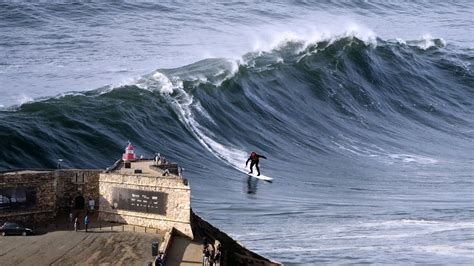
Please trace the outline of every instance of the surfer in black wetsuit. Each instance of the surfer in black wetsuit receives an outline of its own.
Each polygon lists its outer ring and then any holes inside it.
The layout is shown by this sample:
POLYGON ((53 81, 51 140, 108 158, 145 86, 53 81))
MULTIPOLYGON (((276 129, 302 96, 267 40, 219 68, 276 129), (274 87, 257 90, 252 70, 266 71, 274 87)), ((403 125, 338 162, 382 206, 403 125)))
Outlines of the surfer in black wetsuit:
POLYGON ((259 164, 259 158, 267 159, 265 156, 256 154, 256 152, 252 152, 250 155, 250 156, 246 162, 246 168, 247 166, 249 161, 251 161, 250 167, 250 171, 249 174, 252 174, 253 172, 253 166, 255 165, 257 172, 257 176, 260 176, 260 172, 258 164, 259 164))

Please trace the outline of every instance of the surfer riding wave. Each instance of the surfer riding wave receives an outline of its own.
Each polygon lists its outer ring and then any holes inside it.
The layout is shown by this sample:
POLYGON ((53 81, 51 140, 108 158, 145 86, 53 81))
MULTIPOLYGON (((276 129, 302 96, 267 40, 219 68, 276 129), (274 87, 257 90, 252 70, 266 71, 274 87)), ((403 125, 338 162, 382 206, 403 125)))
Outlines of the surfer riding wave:
POLYGON ((253 168, 254 164, 257 171, 257 176, 260 176, 259 163, 259 158, 267 159, 265 156, 257 154, 256 152, 252 152, 249 157, 247 161, 246 162, 246 168, 247 166, 249 161, 251 161, 250 167, 250 171, 249 174, 252 174, 253 172, 253 168))

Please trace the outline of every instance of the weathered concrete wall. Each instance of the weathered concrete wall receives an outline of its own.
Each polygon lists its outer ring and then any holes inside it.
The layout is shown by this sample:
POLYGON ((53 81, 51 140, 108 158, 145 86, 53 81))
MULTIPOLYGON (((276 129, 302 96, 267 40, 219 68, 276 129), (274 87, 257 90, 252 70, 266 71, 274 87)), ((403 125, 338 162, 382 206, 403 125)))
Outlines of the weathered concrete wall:
POLYGON ((56 196, 55 189, 57 182, 52 172, 48 171, 41 172, 25 171, 23 172, 13 172, 0 175, 0 188, 4 189, 7 188, 34 188, 36 195, 36 203, 31 208, 25 209, 17 209, 13 210, 9 209, 0 209, 0 219, 2 222, 6 220, 21 220, 27 222, 32 222, 44 220, 55 216, 56 200, 56 196))
POLYGON ((167 230, 174 227, 183 234, 193 238, 190 222, 190 197, 191 191, 185 180, 174 177, 155 177, 135 175, 130 175, 114 173, 100 173, 99 192, 101 196, 99 214, 99 219, 148 227, 160 228, 162 230, 167 230), (166 194, 166 198, 165 202, 161 202, 164 213, 160 214, 147 212, 135 211, 126 210, 114 207, 114 200, 113 193, 114 189, 128 189, 144 191, 159 192, 166 194))
POLYGON ((47 170, 43 171, 27 171, 11 172, 0 174, 0 189, 11 188, 33 188, 36 195, 35 204, 29 208, 15 209, 0 209, 0 222, 8 220, 20 220, 29 223, 36 223, 49 220, 54 219, 59 212, 65 211, 72 207, 71 204, 75 197, 80 195, 87 199, 89 195, 93 197, 98 204, 99 200, 98 183, 100 170, 56 170, 50 171, 47 170))
MULTIPOLYGON (((47 210, 54 211, 55 201, 55 196, 54 191, 56 184, 54 177, 50 171, 38 172, 27 171, 23 172, 16 172, 4 174, 0 175, 0 188, 21 188, 30 187, 35 188, 37 198, 35 206, 30 210, 47 210)), ((4 211, 8 213, 8 210, 4 211)))
POLYGON ((85 199, 84 205, 87 209, 87 201, 90 197, 95 200, 96 210, 100 199, 99 192, 99 175, 101 170, 65 170, 56 172, 59 178, 56 193, 57 197, 58 211, 62 212, 66 212, 73 208, 75 203, 74 201, 76 197, 81 196, 85 199))

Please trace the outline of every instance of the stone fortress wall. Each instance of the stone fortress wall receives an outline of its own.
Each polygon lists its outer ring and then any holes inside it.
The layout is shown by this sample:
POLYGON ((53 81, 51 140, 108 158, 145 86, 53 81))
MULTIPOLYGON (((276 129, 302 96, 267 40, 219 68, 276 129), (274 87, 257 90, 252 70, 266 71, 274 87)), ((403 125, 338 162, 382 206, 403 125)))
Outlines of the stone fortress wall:
POLYGON ((0 222, 11 220, 23 221, 29 223, 39 223, 54 219, 59 213, 68 213, 72 210, 86 210, 89 198, 94 200, 99 220, 156 228, 167 231, 173 227, 181 233, 193 239, 190 222, 191 208, 191 191, 186 179, 173 175, 163 176, 161 172, 149 168, 150 161, 139 167, 146 168, 142 174, 137 174, 131 169, 123 169, 119 171, 85 170, 16 171, 0 174, 0 222), (125 206, 114 199, 114 194, 123 193, 125 206), (139 203, 135 202, 134 206, 127 204, 135 194, 139 203), (29 202, 25 202, 25 193, 29 193, 29 202), (147 202, 143 197, 150 197, 147 202), (150 203, 154 203, 153 206, 146 206, 150 203), (13 200, 14 204, 7 204, 13 200))
POLYGON ((191 194, 190 188, 187 184, 186 180, 175 177, 164 176, 160 177, 111 173, 101 173, 99 183, 100 204, 99 217, 100 220, 138 225, 146 227, 159 228, 166 231, 170 230, 174 227, 183 234, 193 238, 190 222, 191 206, 190 198, 191 194), (121 192, 128 198, 129 202, 120 203, 119 194, 121 192))
POLYGON ((99 203, 99 191, 98 186, 100 170, 82 170, 66 169, 68 170, 36 171, 29 170, 0 173, 0 222, 8 220, 17 220, 29 223, 38 223, 54 219, 60 212, 66 212, 76 208, 84 208, 89 197, 99 203))
POLYGON ((20 171, 8 172, 0 174, 0 196, 4 200, 0 200, 0 221, 11 220, 18 220, 30 223, 36 223, 54 219, 59 213, 67 213, 71 210, 78 209, 86 209, 89 197, 95 201, 100 220, 109 221, 162 229, 166 230, 174 227, 182 233, 192 238, 190 222, 191 205, 190 201, 191 191, 186 180, 172 176, 155 177, 151 176, 143 176, 134 174, 108 173, 98 170, 71 170, 36 171, 20 171), (118 208, 113 205, 113 190, 120 189, 145 192, 159 192, 163 198, 157 203, 161 210, 156 213, 145 211, 118 208), (24 202, 17 202, 25 198, 24 188, 35 198, 25 206, 24 202), (12 200, 16 202, 11 206, 7 203, 12 200))

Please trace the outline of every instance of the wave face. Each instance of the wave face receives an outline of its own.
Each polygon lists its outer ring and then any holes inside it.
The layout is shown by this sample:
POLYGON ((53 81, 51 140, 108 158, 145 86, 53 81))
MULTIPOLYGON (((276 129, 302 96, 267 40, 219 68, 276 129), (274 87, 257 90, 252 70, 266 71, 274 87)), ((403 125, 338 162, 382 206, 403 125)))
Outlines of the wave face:
POLYGON ((248 150, 257 149, 263 153, 272 154, 274 159, 312 164, 316 158, 338 156, 351 159, 355 156, 386 163, 411 162, 428 164, 459 159, 468 159, 471 153, 466 147, 472 139, 473 112, 471 99, 473 95, 472 57, 467 54, 451 53, 440 40, 432 40, 433 46, 423 49, 416 45, 377 40, 376 44, 366 43, 352 36, 309 44, 295 41, 286 43, 268 52, 247 53, 240 61, 235 62, 224 59, 209 59, 179 68, 158 70, 137 80, 132 84, 114 88, 106 87, 87 92, 73 92, 4 109, 2 113, 2 147, 12 147, 5 150, 0 162, 4 169, 14 167, 54 167, 56 158, 64 158, 68 167, 105 167, 119 154, 126 140, 130 140, 146 153, 158 147, 186 154, 189 146, 203 153, 211 154, 231 166, 238 167, 246 158, 248 150), (93 153, 100 155, 92 161, 88 155, 93 153))
MULTIPOLYGON (((120 156, 127 140, 133 142, 138 154, 149 156, 157 150, 184 166, 193 187, 193 206, 252 248, 273 258, 289 262, 296 256, 298 263, 323 262, 322 254, 332 254, 339 250, 351 250, 355 262, 366 260, 369 245, 373 249, 387 239, 392 242, 382 246, 390 250, 388 257, 376 258, 372 262, 398 259, 390 255, 402 253, 428 261, 426 252, 442 252, 436 246, 451 247, 456 236, 472 230, 472 176, 474 120, 474 79, 471 54, 451 51, 441 40, 431 40, 433 46, 423 47, 416 43, 400 43, 378 39, 369 44, 351 35, 330 40, 311 43, 291 41, 265 52, 248 53, 238 62, 221 59, 208 59, 178 68, 157 70, 127 86, 102 88, 94 91, 69 93, 8 108, 0 112, 0 146, 2 150, 0 169, 23 168, 54 168, 60 157, 64 167, 103 168, 110 165, 120 156), (236 169, 243 166, 247 155, 253 149, 270 158, 262 162, 262 171, 276 180, 272 185, 245 179, 236 169), (446 233, 430 223, 408 253, 402 252, 403 241, 414 240, 410 232, 421 226, 417 222, 452 223, 453 218, 461 225, 451 224, 454 231, 446 233), (245 233, 249 226, 261 228, 253 233, 245 233), (295 253, 287 253, 286 245, 296 247, 295 253), (434 236, 440 239, 438 245, 431 242, 434 236), (345 244, 338 244, 339 239, 344 239, 345 244)), ((450 258, 471 259, 467 246, 460 246, 450 258)))

